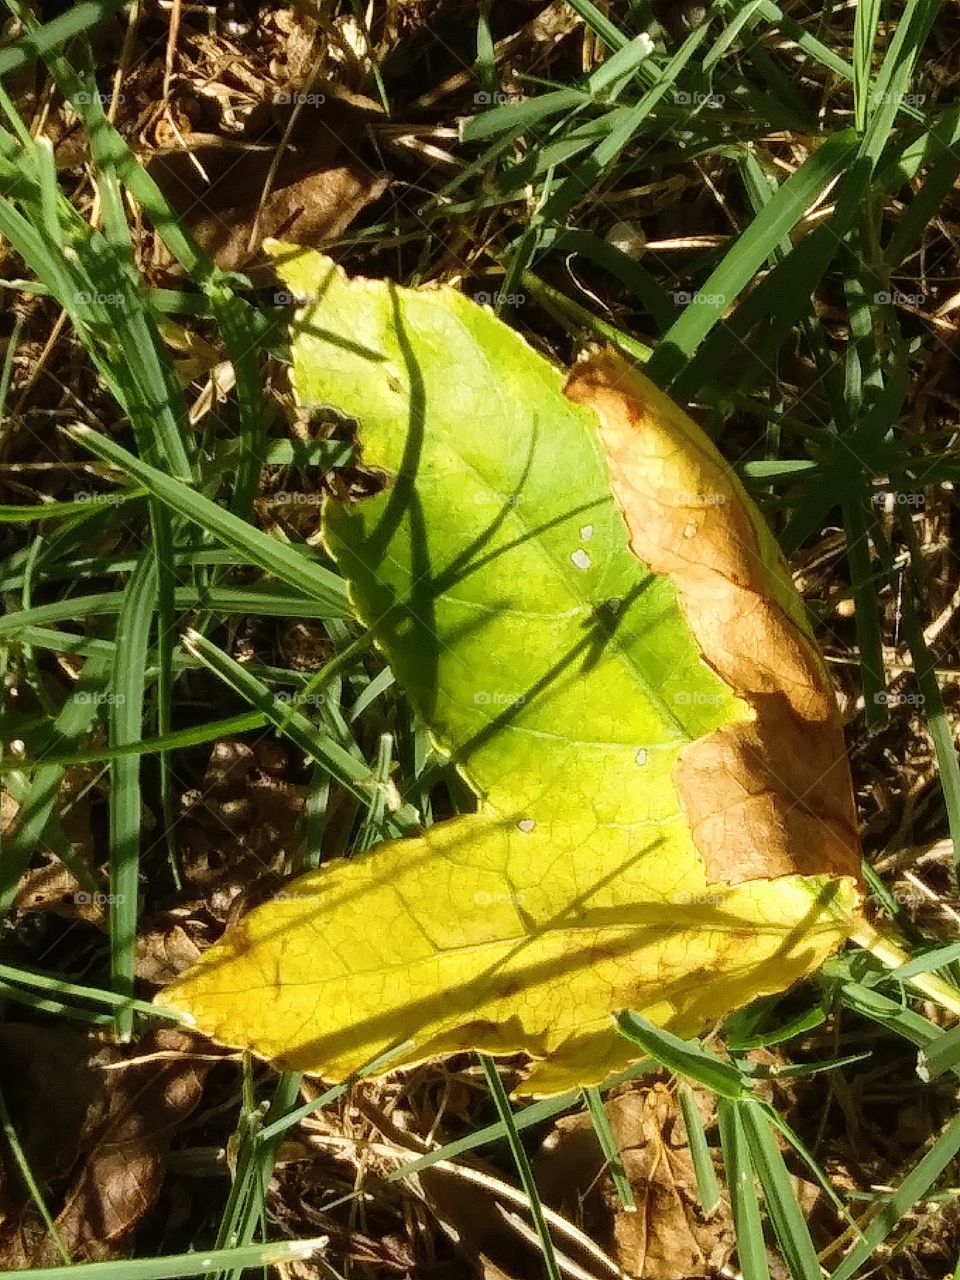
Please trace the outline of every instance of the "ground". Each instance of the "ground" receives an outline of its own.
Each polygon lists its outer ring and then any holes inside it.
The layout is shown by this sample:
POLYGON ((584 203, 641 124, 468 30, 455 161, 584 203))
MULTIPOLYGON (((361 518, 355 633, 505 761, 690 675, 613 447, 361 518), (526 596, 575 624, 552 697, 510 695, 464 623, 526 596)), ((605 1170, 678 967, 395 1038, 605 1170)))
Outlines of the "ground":
MULTIPOLYGON (((219 668, 190 661, 178 637, 191 624, 271 691, 291 702, 357 630, 265 580, 254 547, 219 542, 201 517, 177 533, 178 592, 152 641, 132 583, 169 529, 154 503, 64 430, 85 423, 173 475, 185 442, 204 459, 197 489, 270 537, 321 551, 321 496, 360 497, 380 484, 349 450, 350 426, 294 406, 286 331, 294 306, 260 246, 268 236, 325 249, 354 274, 451 285, 491 307, 564 368, 590 343, 610 343, 650 368, 714 439, 750 489, 784 548, 839 692, 875 918, 895 922, 912 957, 957 939, 956 843, 960 830, 956 421, 960 135, 960 11, 955 3, 548 3, 193 4, 150 0, 130 6, 9 8, 0 60, 6 94, 0 146, 3 376, 0 448, 0 659, 4 668, 0 1000, 0 1259, 7 1270, 111 1259, 134 1280, 138 1261, 262 1240, 329 1238, 321 1253, 286 1265, 295 1276, 541 1276, 543 1244, 522 1183, 526 1152, 562 1275, 705 1275, 810 1275, 781 1242, 772 1206, 758 1258, 735 1243, 713 1093, 656 1067, 608 1092, 607 1122, 638 1205, 628 1213, 581 1098, 518 1113, 513 1145, 487 1071, 468 1053, 355 1086, 264 1141, 254 1136, 324 1089, 151 1018, 145 1003, 291 872, 375 841, 381 829, 282 724, 278 730, 219 668), (722 1186, 719 1206, 704 1212, 703 1164, 687 1143, 700 1115, 722 1186), (163 754, 106 751, 173 734, 163 754), (160 193, 122 159, 124 142, 160 193), (199 245, 176 238, 173 209, 199 245), (31 504, 69 503, 37 519, 31 504), (36 22, 54 37, 30 44, 36 22)), ((709 1031, 707 1044, 736 1058, 812 1160, 782 1141, 792 1194, 828 1272, 838 1267, 860 1228, 877 1230, 868 1268, 920 1280, 957 1273, 956 1053, 935 1039, 952 1017, 852 950, 802 987, 709 1031), (943 1072, 918 1079, 917 1046, 938 1043, 943 1072)), ((359 646, 334 689, 299 702, 312 721, 374 763, 387 733, 393 780, 413 792, 433 750, 374 650, 359 646)), ((440 818, 464 801, 448 776, 424 800, 440 818)), ((948 980, 956 955, 935 961, 948 980)))

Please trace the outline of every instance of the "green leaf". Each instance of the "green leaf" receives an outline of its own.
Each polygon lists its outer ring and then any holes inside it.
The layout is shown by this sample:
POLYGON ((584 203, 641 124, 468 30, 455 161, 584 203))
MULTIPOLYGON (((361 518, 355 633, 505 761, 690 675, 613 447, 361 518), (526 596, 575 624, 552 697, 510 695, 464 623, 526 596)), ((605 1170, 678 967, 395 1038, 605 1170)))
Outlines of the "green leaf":
MULTIPOLYGON (((109 911, 112 974, 115 990, 132 999, 135 970, 138 909, 141 820, 140 755, 119 755, 111 761, 110 822, 110 888, 109 911)), ((124 642, 116 646, 108 705, 110 746, 115 748, 137 743, 143 732, 146 659, 157 598, 158 580, 156 559, 145 554, 128 580, 118 621, 118 637, 124 642)), ((116 1027, 119 1038, 129 1039, 134 1021, 130 1005, 119 1010, 116 1027)))

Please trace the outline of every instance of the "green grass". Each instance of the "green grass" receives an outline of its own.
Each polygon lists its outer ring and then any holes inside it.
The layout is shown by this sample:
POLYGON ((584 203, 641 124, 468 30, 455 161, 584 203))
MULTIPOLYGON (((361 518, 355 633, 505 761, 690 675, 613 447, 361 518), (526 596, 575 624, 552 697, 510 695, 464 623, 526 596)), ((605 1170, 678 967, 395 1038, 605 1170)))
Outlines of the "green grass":
MULTIPOLYGON (((585 71, 568 55, 517 73, 497 52, 496 7, 481 6, 464 64, 472 78, 460 121, 456 172, 427 170, 384 221, 358 222, 336 248, 349 268, 415 282, 452 271, 447 245, 458 242, 464 287, 498 293, 498 310, 567 361, 585 339, 612 342, 699 414, 767 514, 788 554, 806 553, 833 527, 843 532, 831 583, 854 603, 853 620, 839 619, 813 591, 810 614, 824 646, 857 662, 846 691, 864 699, 850 732, 852 756, 897 772, 889 741, 896 641, 938 769, 932 825, 960 853, 960 790, 953 678, 944 678, 944 649, 925 637, 935 588, 906 493, 949 510, 943 486, 960 480, 950 422, 917 421, 918 388, 932 366, 948 386, 953 354, 900 300, 922 277, 951 293, 943 243, 919 256, 938 217, 956 221, 953 187, 960 170, 960 107, 940 98, 928 64, 945 54, 931 37, 949 11, 939 0, 862 1, 851 11, 768 0, 713 0, 707 23, 665 37, 646 4, 607 6, 572 0, 570 7, 607 53, 585 71), (653 177, 680 177, 698 197, 722 187, 721 235, 684 249, 625 254, 610 232, 631 215, 655 241, 656 206, 626 193, 653 177), (885 525, 876 499, 892 493, 897 517, 885 525)), ((60 857, 87 892, 110 895, 106 943, 92 974, 0 965, 0 994, 26 1017, 136 1038, 163 1015, 139 997, 134 965, 143 909, 182 885, 175 820, 181 753, 232 734, 272 734, 308 769, 305 851, 291 871, 318 864, 321 846, 350 853, 428 823, 457 787, 352 614, 338 570, 313 544, 262 525, 256 502, 281 469, 308 493, 354 461, 348 440, 291 441, 271 385, 284 346, 276 315, 246 277, 222 271, 195 241, 103 110, 89 41, 118 5, 81 2, 46 24, 10 0, 23 32, 0 52, 0 232, 20 259, 6 291, 28 285, 52 326, 61 309, 103 392, 93 426, 81 404, 57 445, 76 465, 73 493, 0 503, 3 668, 21 694, 4 708, 0 779, 20 808, 19 826, 0 845, 0 910, 7 915, 38 849, 60 857), (52 144, 18 113, 16 75, 34 67, 75 104, 101 209, 97 224, 57 169, 52 144), (198 328, 235 369, 233 397, 197 431, 163 326, 168 316, 198 328), (245 620, 307 619, 325 639, 318 673, 268 659, 238 660, 232 644, 245 620), (75 857, 59 804, 64 777, 80 765, 97 767, 108 810, 101 870, 75 857), (143 266, 134 205, 183 273, 177 288, 159 287, 143 266), (397 811, 385 802, 390 778, 405 798, 397 811), (159 831, 144 829, 146 807, 159 814, 159 831)), ((760 1098, 751 1049, 776 1047, 795 1076, 847 1080, 866 1057, 841 1047, 848 1028, 876 1028, 875 1058, 915 1045, 921 1075, 897 1086, 921 1091, 958 1074, 958 1036, 918 1010, 907 983, 928 972, 952 982, 958 955, 951 939, 910 918, 875 874, 875 892, 903 927, 908 963, 891 973, 860 953, 836 958, 796 1001, 766 1000, 729 1020, 725 1051, 668 1036, 623 1013, 620 1026, 651 1056, 631 1077, 661 1069, 677 1083, 702 1206, 709 1214, 719 1197, 714 1156, 719 1151, 745 1280, 769 1276, 768 1249, 776 1246, 794 1280, 814 1280, 822 1269, 788 1174, 803 1169, 830 1192, 840 1234, 856 1219, 830 1280, 846 1280, 876 1264, 880 1247, 909 1237, 903 1221, 935 1194, 954 1195, 960 1132, 956 1116, 931 1132, 869 1208, 832 1187, 819 1150, 760 1098), (691 1083, 717 1096, 717 1124, 704 1128, 692 1100, 691 1083), (808 1040, 829 1024, 837 1047, 829 1057, 810 1058, 808 1040)), ((238 1080, 232 1182, 197 1250, 80 1267, 81 1277, 133 1280, 261 1268, 315 1242, 284 1242, 267 1193, 282 1138, 309 1113, 339 1103, 343 1086, 301 1105, 299 1078, 244 1063, 238 1080)), ((623 1206, 635 1204, 598 1089, 512 1109, 494 1062, 481 1062, 494 1119, 397 1166, 385 1180, 398 1184, 436 1163, 488 1148, 521 1182, 548 1277, 562 1274, 530 1161, 530 1137, 560 1113, 586 1108, 623 1206)), ((0 1098, 0 1127, 25 1184, 63 1255, 45 1190, 32 1175, 21 1134, 0 1098)), ((15 366, 29 334, 22 318, 11 326, 0 382, 5 432, 14 433, 15 366)), ((383 102, 397 97, 385 63, 372 65, 367 88, 383 102)), ((325 1206, 359 1204, 363 1188, 325 1206)))

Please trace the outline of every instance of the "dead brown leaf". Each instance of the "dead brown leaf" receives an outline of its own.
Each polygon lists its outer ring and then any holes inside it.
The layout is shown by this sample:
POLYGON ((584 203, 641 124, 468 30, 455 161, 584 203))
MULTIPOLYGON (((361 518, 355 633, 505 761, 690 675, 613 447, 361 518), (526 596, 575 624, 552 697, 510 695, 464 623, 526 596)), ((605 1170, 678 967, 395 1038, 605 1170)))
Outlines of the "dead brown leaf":
MULTIPOLYGON (((170 1142, 178 1125, 198 1104, 209 1063, 185 1057, 194 1049, 194 1038, 180 1031, 166 1030, 148 1035, 140 1045, 141 1057, 160 1052, 177 1055, 171 1062, 143 1061, 117 1071, 101 1073, 101 1096, 90 1102, 79 1138, 79 1167, 55 1221, 60 1238, 74 1261, 99 1261, 119 1256, 127 1247, 135 1229, 155 1201, 164 1178, 170 1142)), ((34 1206, 23 1197, 19 1213, 10 1215, 0 1228, 0 1261, 9 1269, 57 1265, 63 1261, 55 1243, 46 1232, 34 1206)), ((45 1102, 64 1086, 62 1081, 40 1094, 45 1102)))
POLYGON ((79 1152, 81 1130, 88 1111, 99 1093, 103 1079, 90 1063, 91 1056, 97 1049, 86 1032, 69 1028, 10 1021, 0 1025, 0 1088, 30 1167, 41 1185, 55 1184, 69 1175, 79 1152))
POLYGON ((136 977, 157 986, 166 985, 188 969, 200 956, 205 939, 193 921, 188 920, 183 924, 167 916, 151 921, 146 921, 138 934, 136 957, 136 977))
POLYGON ((628 1276, 654 1280, 671 1280, 717 1273, 733 1251, 732 1220, 725 1200, 707 1221, 699 1209, 693 1166, 675 1099, 662 1084, 621 1093, 606 1101, 607 1114, 621 1155, 622 1164, 637 1201, 636 1213, 624 1209, 608 1172, 589 1116, 583 1113, 561 1119, 544 1142, 535 1165, 541 1193, 575 1221, 580 1221, 628 1276))
POLYGON ((284 778, 290 764, 282 750, 276 758, 277 744, 258 742, 254 748, 239 739, 224 739, 214 745, 200 786, 184 791, 180 798, 181 816, 181 859, 184 882, 193 890, 204 893, 209 911, 217 918, 225 919, 238 895, 265 875, 275 877, 286 857, 296 852, 302 839, 299 825, 303 802, 303 789, 284 778))
POLYGON ((832 685, 795 594, 781 553, 734 474, 677 405, 617 354, 607 351, 589 357, 573 369, 565 394, 595 411, 610 470, 613 491, 625 520, 634 552, 655 573, 671 577, 682 609, 708 664, 754 711, 754 720, 732 723, 687 746, 673 777, 710 879, 729 882, 794 874, 860 876, 860 851, 848 761, 832 685))
POLYGON ((214 134, 191 134, 185 146, 164 147, 147 159, 147 168, 200 243, 224 269, 236 269, 256 258, 263 239, 277 237, 314 245, 340 235, 368 203, 377 199, 387 187, 388 177, 373 172, 363 160, 360 139, 367 125, 382 114, 370 100, 325 86, 315 86, 308 93, 292 90, 277 94, 278 102, 262 104, 260 137, 233 139, 214 134))
POLYGON ((0 837, 7 839, 14 829, 20 810, 20 805, 9 792, 0 789, 0 837))
POLYGON ((21 876, 14 904, 19 912, 47 912, 72 920, 82 920, 95 925, 104 925, 106 918, 105 893, 102 901, 85 889, 71 871, 58 860, 54 858, 37 867, 31 867, 21 876))

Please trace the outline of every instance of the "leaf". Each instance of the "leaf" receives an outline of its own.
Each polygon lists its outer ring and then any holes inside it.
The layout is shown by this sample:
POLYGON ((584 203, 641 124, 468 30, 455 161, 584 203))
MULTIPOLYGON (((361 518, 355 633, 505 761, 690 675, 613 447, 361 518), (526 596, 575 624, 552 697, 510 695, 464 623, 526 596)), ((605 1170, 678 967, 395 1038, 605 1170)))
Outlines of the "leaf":
MULTIPOLYGON (((71 1054, 62 1052, 63 1032, 58 1030, 59 1057, 35 1035, 36 1028, 17 1027, 18 1047, 12 1055, 4 1045, 5 1064, 28 1056, 33 1059, 19 1062, 33 1091, 43 1078, 39 1064, 53 1061, 59 1069, 56 1087, 39 1096, 48 1112, 52 1105, 60 1127, 73 1127, 74 1160, 54 1181, 62 1183, 64 1171, 72 1175, 55 1221, 59 1236, 74 1262, 98 1261, 122 1255, 129 1249, 131 1237, 160 1194, 166 1172, 171 1138, 198 1103, 211 1064, 193 1053, 195 1038, 175 1029, 152 1032, 141 1044, 147 1060, 128 1064, 120 1071, 91 1070, 105 1065, 97 1059, 77 1061, 79 1046, 71 1054), (83 1106, 80 1115, 65 1113, 60 1095, 66 1089, 66 1108, 83 1106), (157 1065, 158 1055, 172 1059, 157 1065), (78 1091, 77 1077, 87 1086, 78 1091)), ((0 1222, 0 1262, 6 1271, 53 1266, 63 1261, 55 1243, 29 1208, 0 1222)))
MULTIPOLYGON (((588 1116, 582 1112, 561 1118, 546 1132, 535 1158, 535 1174, 544 1199, 573 1220, 590 1222, 592 1236, 608 1251, 623 1275, 651 1280, 675 1280, 679 1276, 716 1275, 729 1260, 734 1245, 729 1205, 717 1189, 713 1214, 704 1214, 698 1208, 696 1161, 687 1141, 674 1090, 659 1083, 619 1092, 605 1102, 612 1134, 637 1203, 633 1212, 622 1208, 588 1116)), ((704 1140, 705 1158, 716 1186, 712 1163, 704 1140)), ((693 1110, 702 1135, 702 1121, 690 1094, 693 1110)), ((707 1093, 703 1105, 713 1109, 713 1100, 707 1093)))
POLYGON ((271 103, 261 102, 253 109, 260 122, 249 139, 239 140, 214 134, 189 134, 188 141, 154 152, 146 163, 148 172, 189 227, 194 237, 225 271, 255 264, 263 239, 278 233, 312 242, 339 237, 366 206, 384 194, 389 177, 372 171, 361 157, 366 134, 382 113, 375 102, 342 92, 333 85, 324 85, 324 92, 280 92, 271 103), (280 135, 291 145, 276 148, 280 135))
POLYGON ((382 281, 353 280, 322 256, 274 245, 287 288, 308 302, 298 314, 293 343, 295 387, 301 404, 330 404, 358 420, 363 463, 386 477, 384 490, 353 505, 327 503, 324 531, 359 618, 370 628, 411 702, 477 795, 477 810, 301 877, 238 925, 162 998, 225 1044, 245 1046, 289 1068, 341 1079, 389 1046, 404 1045, 389 1068, 460 1050, 529 1054, 536 1061, 520 1092, 546 1094, 602 1080, 638 1057, 641 1050, 617 1033, 610 1014, 627 1007, 683 1036, 760 994, 778 991, 815 969, 852 929, 858 906, 858 848, 848 768, 830 685, 777 547, 719 454, 685 415, 617 357, 600 354, 577 366, 564 392, 564 376, 493 315, 450 288, 407 290, 382 281))

